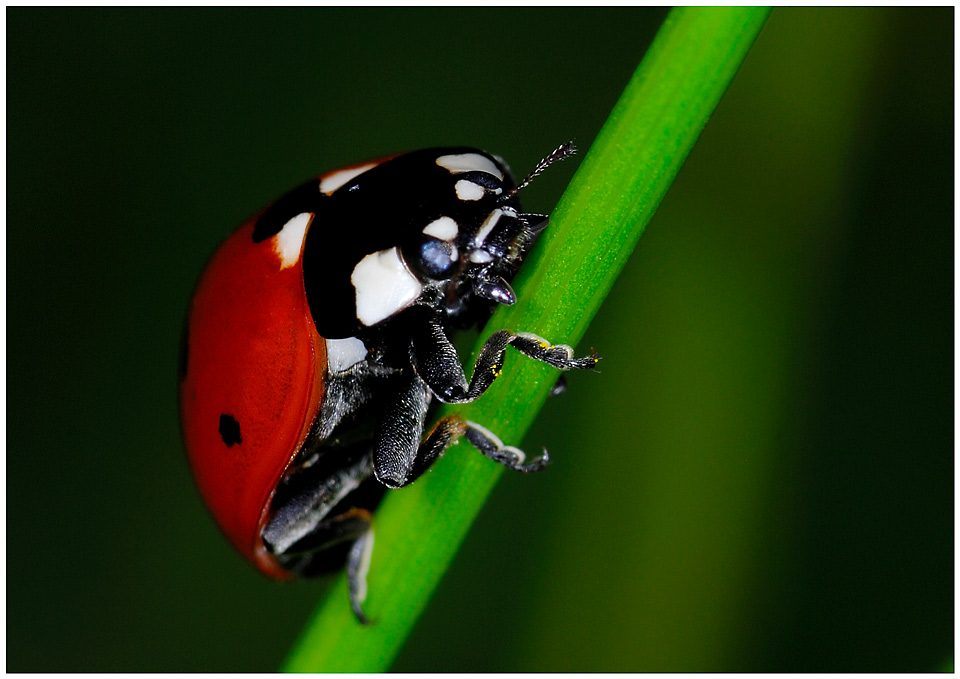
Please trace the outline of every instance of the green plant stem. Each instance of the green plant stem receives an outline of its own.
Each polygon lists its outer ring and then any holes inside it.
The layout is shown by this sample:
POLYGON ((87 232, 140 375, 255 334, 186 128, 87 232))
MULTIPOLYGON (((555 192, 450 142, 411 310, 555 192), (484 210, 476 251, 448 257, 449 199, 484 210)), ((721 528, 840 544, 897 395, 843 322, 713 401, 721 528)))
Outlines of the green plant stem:
MULTIPOLYGON (((554 212, 552 222, 515 283, 519 303, 499 310, 488 324, 486 334, 503 327, 534 332, 554 341, 577 344, 766 20, 768 8, 685 8, 672 10, 554 212)), ((364 608, 375 624, 364 628, 354 619, 349 607, 345 578, 341 576, 304 631, 283 668, 287 671, 387 671, 503 469, 467 445, 454 446, 421 480, 404 490, 389 493, 376 517, 376 545, 369 575, 369 595, 364 608)), ((521 441, 556 379, 556 372, 533 361, 508 357, 503 376, 479 401, 455 410, 467 418, 484 424, 508 442, 521 441)))

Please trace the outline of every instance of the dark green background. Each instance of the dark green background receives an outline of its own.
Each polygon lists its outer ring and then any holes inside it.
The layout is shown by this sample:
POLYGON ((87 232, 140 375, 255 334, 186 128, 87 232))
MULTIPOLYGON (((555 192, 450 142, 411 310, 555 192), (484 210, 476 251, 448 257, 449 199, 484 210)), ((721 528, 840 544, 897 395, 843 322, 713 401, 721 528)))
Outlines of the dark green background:
MULTIPOLYGON (((953 9, 776 9, 583 343, 603 354, 602 374, 574 376, 567 395, 548 404, 524 445, 550 447, 555 464, 538 476, 505 475, 395 668, 406 670, 932 670, 950 663, 953 652, 953 9)), ((181 320, 194 279, 216 243, 253 211, 313 173, 385 153, 437 144, 471 144, 504 155, 521 174, 564 139, 588 147, 665 14, 659 10, 144 10, 7 9, 7 445, 7 670, 271 670, 277 667, 327 584, 266 582, 230 550, 195 494, 179 441, 174 375, 181 320)), ((526 190, 526 207, 548 212, 577 164, 568 160, 526 190)))

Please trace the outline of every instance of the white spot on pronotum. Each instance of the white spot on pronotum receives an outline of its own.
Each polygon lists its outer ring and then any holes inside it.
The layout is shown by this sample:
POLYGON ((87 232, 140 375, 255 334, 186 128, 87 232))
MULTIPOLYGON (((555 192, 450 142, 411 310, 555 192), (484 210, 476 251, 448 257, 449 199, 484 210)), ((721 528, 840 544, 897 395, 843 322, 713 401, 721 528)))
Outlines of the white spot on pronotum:
POLYGON ((423 229, 422 233, 436 238, 440 240, 451 242, 456 239, 458 232, 458 225, 456 221, 451 218, 446 216, 442 216, 429 224, 423 229))
POLYGON ((502 180, 504 177, 503 173, 492 160, 482 155, 475 153, 464 153, 439 156, 436 161, 437 165, 446 169, 453 174, 456 174, 473 171, 481 171, 497 177, 502 180))
POLYGON ((306 229, 313 217, 313 213, 305 212, 297 215, 287 221, 275 237, 275 249, 281 260, 281 269, 294 265, 299 259, 306 229))
POLYGON ((473 201, 480 200, 484 195, 484 188, 479 185, 464 179, 458 181, 455 186, 456 192, 459 199, 463 201, 473 201))
POLYGON ((474 245, 477 247, 481 247, 484 243, 484 242, 496 225, 500 218, 505 213, 499 208, 492 211, 483 222, 474 239, 474 245))
POLYGON ((348 182, 363 173, 377 165, 377 163, 371 163, 359 166, 342 170, 329 174, 321 180, 319 189, 323 193, 328 195, 334 192, 348 182))
POLYGON ((334 374, 343 372, 364 359, 367 354, 367 349, 361 340, 351 337, 342 339, 326 339, 328 374, 334 374))
POLYGON ((356 266, 351 277, 351 281, 355 288, 357 317, 364 325, 371 326, 389 317, 413 303, 419 296, 422 290, 422 285, 407 269, 401 259, 396 247, 366 255, 356 266))

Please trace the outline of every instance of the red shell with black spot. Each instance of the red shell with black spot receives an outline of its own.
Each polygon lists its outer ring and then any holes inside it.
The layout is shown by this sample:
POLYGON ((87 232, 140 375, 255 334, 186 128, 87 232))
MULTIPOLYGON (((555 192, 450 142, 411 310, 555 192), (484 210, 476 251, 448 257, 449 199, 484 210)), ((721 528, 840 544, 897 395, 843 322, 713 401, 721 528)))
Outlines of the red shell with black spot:
POLYGON ((286 574, 265 548, 260 535, 276 485, 308 434, 322 403, 327 365, 326 343, 316 330, 305 298, 301 258, 284 268, 276 236, 257 243, 253 242, 254 217, 231 236, 216 251, 199 280, 187 315, 185 356, 186 370, 180 385, 181 424, 188 458, 203 498, 229 540, 263 572, 274 577, 283 578, 286 574))

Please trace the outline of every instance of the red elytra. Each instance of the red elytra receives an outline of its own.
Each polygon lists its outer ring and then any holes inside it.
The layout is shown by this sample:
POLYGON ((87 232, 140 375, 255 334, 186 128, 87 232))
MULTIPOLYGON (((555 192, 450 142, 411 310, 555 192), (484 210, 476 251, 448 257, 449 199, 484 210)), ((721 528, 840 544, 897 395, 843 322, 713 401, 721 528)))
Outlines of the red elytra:
MULTIPOLYGON (((254 243, 253 230, 263 210, 248 220, 219 246, 201 274, 189 305, 184 339, 189 351, 186 369, 180 383, 180 418, 186 454, 202 497, 220 527, 235 547, 263 573, 278 580, 292 577, 267 550, 260 534, 269 517, 270 501, 283 474, 304 443, 322 406, 327 368, 326 341, 316 330, 305 294, 301 256, 285 266, 275 237, 254 243), (221 433, 221 416, 231 417, 238 427, 239 442, 221 433)), ((354 164, 318 176, 319 180, 342 178, 324 192, 328 195, 359 169, 368 169, 391 159, 396 154, 354 164)))
POLYGON ((190 362, 180 388, 181 419, 188 458, 203 498, 232 544, 263 572, 278 579, 288 576, 265 548, 259 533, 267 519, 267 508, 279 480, 307 436, 322 402, 327 361, 325 340, 316 332, 306 301, 302 279, 302 261, 281 269, 282 262, 272 237, 256 244, 251 238, 256 217, 245 224, 220 246, 199 280, 188 314, 187 335, 190 362), (226 446, 219 422, 225 414, 238 422, 240 442, 226 446))

